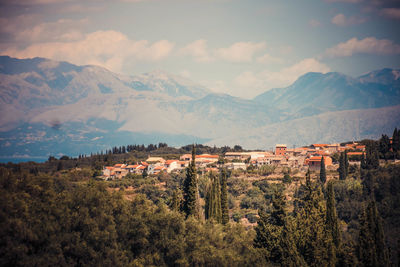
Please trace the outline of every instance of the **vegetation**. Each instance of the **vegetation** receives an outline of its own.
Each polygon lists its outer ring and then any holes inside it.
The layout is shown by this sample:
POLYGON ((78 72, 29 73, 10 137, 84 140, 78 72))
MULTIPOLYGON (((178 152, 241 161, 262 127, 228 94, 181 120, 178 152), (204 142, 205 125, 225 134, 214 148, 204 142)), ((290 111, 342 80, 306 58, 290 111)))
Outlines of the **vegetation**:
MULTIPOLYGON (((196 167, 196 148, 192 147, 192 161, 185 171, 169 174, 129 175, 122 180, 104 181, 95 179, 102 157, 109 156, 108 163, 121 156, 133 157, 143 147, 126 147, 124 152, 114 148, 116 154, 84 156, 77 159, 52 157, 45 163, 3 164, 0 168, 0 266, 62 266, 69 265, 110 266, 303 266, 395 266, 399 264, 400 238, 400 165, 390 161, 397 151, 384 135, 379 141, 362 140, 367 147, 359 168, 348 166, 345 152, 341 155, 343 179, 336 179, 338 172, 321 167, 320 172, 299 172, 296 177, 293 171, 273 169, 275 180, 264 177, 264 173, 222 170, 218 173, 200 173, 196 167)), ((171 149, 165 145, 158 145, 154 151, 166 151, 172 157, 171 149)))

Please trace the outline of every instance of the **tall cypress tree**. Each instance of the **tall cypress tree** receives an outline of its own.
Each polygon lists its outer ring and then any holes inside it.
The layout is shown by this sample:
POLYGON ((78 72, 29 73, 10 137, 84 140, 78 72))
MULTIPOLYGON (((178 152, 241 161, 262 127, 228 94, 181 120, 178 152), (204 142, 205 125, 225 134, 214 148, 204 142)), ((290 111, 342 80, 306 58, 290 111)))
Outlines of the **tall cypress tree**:
POLYGON ((400 131, 398 131, 397 127, 396 127, 393 133, 392 140, 392 149, 395 154, 398 151, 400 151, 400 137, 399 135, 400 131))
POLYGON ((296 221, 297 225, 296 234, 296 242, 299 252, 309 266, 333 266, 336 260, 335 257, 335 253, 332 253, 333 244, 331 236, 326 232, 326 205, 321 191, 321 187, 312 183, 307 174, 306 179, 306 183, 304 187, 304 197, 300 200, 302 203, 296 213, 296 221))
POLYGON ((360 229, 359 234, 358 253, 359 261, 365 266, 389 266, 389 256, 387 248, 385 242, 384 234, 382 224, 382 220, 377 210, 376 205, 374 200, 371 200, 368 205, 364 211, 360 219, 360 229))
POLYGON ((221 204, 222 222, 223 224, 227 224, 229 221, 229 216, 228 201, 227 182, 227 176, 226 169, 222 169, 221 174, 221 204))
POLYGON ((328 231, 331 233, 333 242, 337 248, 335 249, 339 249, 341 242, 341 235, 339 227, 336 209, 335 202, 335 197, 333 187, 333 183, 329 182, 327 187, 326 214, 326 223, 328 231))
POLYGON ((323 155, 321 159, 320 175, 320 180, 323 186, 325 184, 327 177, 326 179, 326 174, 325 161, 323 155))
POLYGON ((219 180, 212 172, 210 175, 210 182, 208 188, 206 197, 205 210, 206 219, 211 219, 211 218, 215 219, 216 222, 221 223, 222 223, 221 199, 220 181, 219 180))
POLYGON ((343 152, 341 152, 339 160, 339 166, 338 170, 339 174, 339 179, 341 180, 345 180, 346 178, 346 162, 345 153, 343 152))
POLYGON ((192 160, 189 164, 189 165, 186 169, 186 177, 184 183, 184 197, 183 210, 185 213, 187 217, 191 215, 193 215, 197 217, 199 217, 198 210, 197 211, 198 199, 198 194, 197 177, 195 159, 196 154, 195 153, 196 150, 194 145, 193 144, 192 155, 192 160))
POLYGON ((175 211, 179 211, 181 210, 182 202, 182 195, 181 190, 177 189, 173 191, 173 193, 170 204, 170 208, 175 211))
POLYGON ((346 150, 344 153, 344 167, 345 179, 347 178, 349 170, 349 164, 347 152, 346 150))
POLYGON ((282 191, 279 190, 274 193, 272 200, 272 209, 270 215, 269 215, 262 211, 259 211, 259 217, 257 226, 255 227, 256 235, 254 242, 254 246, 260 248, 264 249, 265 256, 267 260, 276 263, 282 263, 284 259, 285 247, 295 247, 293 243, 290 242, 291 235, 288 231, 288 229, 284 229, 286 218, 285 201, 284 196, 282 191))
POLYGON ((363 151, 360 164, 360 168, 362 169, 366 169, 366 163, 365 154, 363 151))

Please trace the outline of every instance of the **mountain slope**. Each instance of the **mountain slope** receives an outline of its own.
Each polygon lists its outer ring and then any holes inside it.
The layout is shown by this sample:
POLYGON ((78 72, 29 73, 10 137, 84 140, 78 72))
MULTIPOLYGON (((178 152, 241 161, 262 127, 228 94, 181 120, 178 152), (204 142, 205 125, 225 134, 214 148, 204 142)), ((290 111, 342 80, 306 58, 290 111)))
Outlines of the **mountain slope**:
POLYGON ((287 88, 270 90, 254 98, 256 102, 285 110, 289 114, 295 117, 301 117, 319 114, 330 111, 370 108, 376 108, 396 105, 400 103, 400 75, 393 75, 400 72, 398 70, 384 71, 373 73, 358 78, 354 78, 338 73, 329 73, 325 74, 317 73, 308 73, 299 78, 296 82, 287 88))
POLYGON ((181 77, 158 71, 130 76, 117 74, 96 66, 78 66, 65 62, 59 62, 41 58, 27 59, 17 59, 4 56, 0 58, 0 151, 0 157, 24 155, 42 156, 62 154, 72 155, 105 149, 110 146, 134 143, 167 142, 172 145, 184 145, 188 143, 209 141, 210 144, 240 144, 250 148, 267 148, 282 142, 300 145, 319 141, 330 142, 356 138, 372 137, 388 129, 388 134, 396 126, 400 125, 398 119, 400 100, 400 71, 387 69, 375 71, 357 78, 353 78, 337 73, 308 73, 286 88, 271 90, 250 101, 224 94, 216 94, 204 87, 181 77))
POLYGON ((321 114, 273 124, 263 127, 255 129, 245 130, 226 136, 208 141, 207 144, 220 146, 227 145, 232 146, 236 144, 240 144, 247 148, 255 148, 272 149, 276 143, 286 143, 289 147, 298 146, 314 143, 322 143, 341 142, 344 140, 360 140, 366 138, 377 139, 382 133, 391 134, 394 128, 400 126, 400 105, 395 106, 373 109, 350 110, 333 112, 329 112, 321 114))

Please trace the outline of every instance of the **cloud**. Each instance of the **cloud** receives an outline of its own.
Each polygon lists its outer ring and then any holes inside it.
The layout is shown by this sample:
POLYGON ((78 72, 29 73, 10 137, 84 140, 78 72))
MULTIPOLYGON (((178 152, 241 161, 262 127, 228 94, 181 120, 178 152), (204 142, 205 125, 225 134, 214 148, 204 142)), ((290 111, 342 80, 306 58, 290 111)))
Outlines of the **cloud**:
POLYGON ((65 19, 60 19, 55 22, 40 23, 32 27, 28 27, 21 31, 16 33, 16 41, 22 41, 32 43, 38 42, 61 41, 73 41, 78 40, 83 38, 83 34, 81 32, 82 28, 88 23, 88 19, 75 20, 65 19))
POLYGON ((242 95, 238 94, 236 96, 249 97, 253 97, 267 90, 274 88, 279 88, 288 86, 298 79, 302 75, 309 72, 320 72, 325 73, 330 71, 330 68, 326 65, 320 62, 314 58, 306 58, 297 63, 287 67, 283 68, 279 71, 270 71, 266 70, 258 73, 254 73, 249 71, 245 71, 236 77, 233 82, 235 86, 240 88, 243 90, 236 90, 236 92, 242 92, 242 95), (253 92, 249 96, 249 91, 253 92))
POLYGON ((280 64, 284 62, 285 61, 281 58, 275 57, 270 55, 270 54, 267 53, 257 58, 256 61, 259 63, 269 63, 280 64))
POLYGON ((326 50, 325 55, 331 57, 340 57, 351 56, 358 53, 370 54, 385 55, 391 55, 400 54, 400 45, 393 42, 393 41, 386 39, 377 39, 374 37, 368 37, 361 40, 359 40, 356 38, 349 39, 347 42, 341 43, 333 47, 326 50))
POLYGON ((383 8, 380 12, 380 14, 388 18, 395 19, 400 19, 400 8, 383 8))
POLYGON ((255 42, 237 42, 226 48, 220 48, 215 51, 216 56, 220 58, 229 62, 250 62, 252 61, 255 54, 265 49, 267 47, 266 46, 265 42, 253 43, 255 42))
POLYGON ((311 19, 308 24, 312 27, 316 28, 314 27, 320 27, 322 25, 320 21, 313 19, 311 19))
POLYGON ((360 24, 364 23, 367 20, 364 18, 354 16, 350 17, 347 18, 345 15, 341 14, 338 14, 332 18, 331 22, 339 26, 346 26, 360 24))
POLYGON ((161 60, 168 56, 174 48, 174 44, 166 40, 162 40, 152 43, 146 40, 135 41, 130 39, 122 33, 115 31, 97 31, 84 35, 83 39, 72 41, 35 43, 23 49, 11 48, 1 51, 1 53, 20 58, 43 57, 59 60, 65 60, 79 65, 92 64, 103 66, 114 71, 121 71, 125 61, 133 60, 138 61, 156 61, 161 60))
MULTIPOLYGON (((213 49, 209 49, 207 45, 207 40, 201 39, 193 42, 180 49, 179 54, 185 56, 190 56, 197 62, 212 62, 218 59, 229 62, 239 63, 248 62, 252 62, 256 54, 261 51, 265 50, 266 46, 265 42, 237 42, 228 47, 222 48, 213 49)), ((268 55, 264 55, 266 60, 268 55)), ((262 61, 262 57, 259 59, 262 61)), ((269 59, 273 59, 270 56, 269 59)))
POLYGON ((193 42, 189 44, 180 50, 179 54, 186 56, 191 56, 197 62, 209 62, 213 61, 213 59, 210 55, 208 51, 207 45, 207 41, 203 39, 201 39, 193 42))

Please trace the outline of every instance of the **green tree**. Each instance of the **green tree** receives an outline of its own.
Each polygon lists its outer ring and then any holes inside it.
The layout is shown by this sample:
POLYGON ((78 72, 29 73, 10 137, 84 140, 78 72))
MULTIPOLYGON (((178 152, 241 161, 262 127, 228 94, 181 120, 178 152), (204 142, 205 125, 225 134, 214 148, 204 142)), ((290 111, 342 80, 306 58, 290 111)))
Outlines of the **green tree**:
POLYGON ((346 150, 344 153, 344 167, 345 179, 347 178, 349 171, 349 162, 347 152, 346 150))
POLYGON ((300 206, 296 213, 296 242, 299 252, 309 266, 334 266, 336 261, 335 254, 332 250, 333 246, 331 235, 328 234, 326 230, 326 208, 320 185, 312 183, 308 172, 306 178, 306 183, 304 187, 304 195, 300 200, 300 206))
POLYGON ((210 179, 208 188, 206 196, 205 211, 206 220, 207 219, 214 219, 217 223, 222 223, 221 199, 220 181, 219 180, 212 172, 210 175, 210 179))
POLYGON ((320 175, 320 180, 322 184, 323 185, 324 185, 327 179, 326 177, 326 173, 325 162, 323 155, 321 159, 320 175))
POLYGON ((339 174, 339 179, 341 180, 345 180, 347 176, 348 170, 348 164, 347 157, 347 153, 343 152, 341 152, 339 160, 339 166, 338 170, 339 174))
POLYGON ((197 175, 195 159, 196 155, 196 149, 194 145, 193 144, 192 155, 192 160, 189 164, 189 165, 186 169, 186 177, 184 181, 184 197, 183 210, 185 213, 187 217, 191 215, 195 215, 193 216, 198 217, 201 215, 198 212, 198 192, 197 175))
POLYGON ((384 233, 381 218, 376 207, 375 201, 371 200, 368 205, 364 211, 360 219, 359 241, 358 246, 358 253, 359 261, 365 266, 369 266, 373 267, 378 266, 389 266, 389 259, 387 247, 386 248, 384 233))
POLYGON ((229 221, 229 217, 228 200, 227 181, 227 174, 226 169, 222 169, 220 179, 221 177, 221 204, 222 222, 223 224, 227 224, 229 221))
POLYGON ((333 182, 329 182, 327 188, 326 212, 326 223, 328 231, 330 232, 332 236, 332 240, 336 247, 336 249, 340 249, 341 239, 341 235, 338 220, 336 209, 335 200, 335 196, 333 188, 333 182))
POLYGON ((286 213, 285 208, 285 202, 283 193, 279 190, 280 191, 276 191, 272 199, 272 210, 270 215, 267 214, 259 209, 259 218, 257 226, 255 229, 256 231, 256 236, 254 242, 254 246, 258 248, 264 248, 266 259, 273 262, 278 263, 282 261, 283 248, 281 243, 282 239, 282 233, 285 222, 286 213))
POLYGON ((175 191, 174 189, 172 196, 170 204, 170 208, 175 211, 180 211, 182 207, 182 194, 181 190, 177 189, 175 191))
POLYGON ((400 131, 398 131, 397 126, 394 130, 392 138, 392 149, 394 153, 398 153, 396 152, 400 151, 400 135, 399 137, 400 131))

